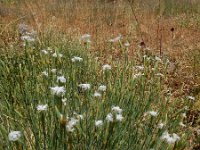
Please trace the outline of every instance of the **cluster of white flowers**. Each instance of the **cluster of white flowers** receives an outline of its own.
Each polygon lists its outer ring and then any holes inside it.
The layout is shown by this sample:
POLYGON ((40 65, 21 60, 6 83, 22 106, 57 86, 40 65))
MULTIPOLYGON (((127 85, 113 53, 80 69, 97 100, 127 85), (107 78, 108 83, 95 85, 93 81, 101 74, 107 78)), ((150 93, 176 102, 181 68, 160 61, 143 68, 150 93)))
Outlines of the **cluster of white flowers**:
POLYGON ((102 126, 103 125, 103 121, 102 120, 99 120, 95 121, 95 126, 98 127, 102 126))
POLYGON ((57 82, 66 83, 66 78, 63 76, 57 76, 57 82))
POLYGON ((73 62, 79 62, 83 61, 83 58, 75 56, 70 60, 73 62))
POLYGON ((144 76, 144 73, 141 72, 146 68, 142 65, 140 66, 138 65, 133 67, 134 72, 133 79, 136 79, 141 77, 144 76))
POLYGON ((108 88, 104 85, 100 85, 98 89, 100 91, 104 91, 102 92, 106 91, 106 88, 108 88))
POLYGON ((46 104, 44 105, 38 105, 37 108, 38 111, 46 111, 48 109, 48 105, 46 104))
POLYGON ((102 92, 105 92, 106 90, 106 86, 104 85, 100 85, 98 88, 98 92, 97 90, 94 94, 94 97, 101 97, 102 95, 101 91, 102 92))
POLYGON ((172 135, 167 132, 169 131, 166 131, 162 134, 161 139, 162 140, 163 140, 167 142, 169 144, 174 144, 175 142, 180 140, 180 138, 177 134, 173 133, 172 135))
POLYGON ((113 106, 112 109, 113 112, 121 114, 123 110, 118 106, 113 106))
POLYGON ((59 96, 65 94, 66 90, 64 86, 56 86, 54 87, 50 87, 52 94, 59 96))
POLYGON ((118 106, 114 106, 113 105, 112 110, 116 115, 116 119, 117 121, 121 121, 125 118, 122 116, 122 112, 123 110, 118 106))
POLYGON ((76 116, 74 117, 70 117, 72 118, 67 117, 67 121, 68 120, 66 124, 66 130, 69 132, 73 132, 74 131, 74 127, 76 126, 79 121, 83 119, 83 115, 77 114, 76 112, 72 113, 76 116))
POLYGON ((103 71, 110 70, 111 70, 111 66, 107 64, 106 64, 102 66, 103 71))
POLYGON ((115 119, 117 120, 115 121, 120 121, 120 122, 125 118, 122 116, 122 112, 123 110, 118 106, 113 106, 112 109, 112 113, 107 114, 106 119, 108 122, 113 122, 114 120, 115 119))
POLYGON ((137 65, 133 67, 134 72, 133 79, 136 79, 140 77, 144 76, 144 73, 141 72, 146 68, 142 65, 137 65))
POLYGON ((22 135, 21 131, 11 131, 8 135, 9 142, 10 141, 15 141, 19 140, 22 135))
POLYGON ((147 113, 154 117, 157 117, 158 116, 158 112, 154 111, 148 111, 147 113))
POLYGON ((67 131, 72 132, 74 131, 74 127, 77 123, 79 120, 74 118, 70 118, 66 125, 66 127, 67 131))
POLYGON ((91 86, 90 84, 79 84, 79 87, 83 89, 84 90, 88 90, 92 87, 91 86))
POLYGON ((34 40, 36 39, 31 36, 27 35, 23 35, 22 37, 21 35, 21 40, 23 41, 32 42, 36 41, 34 40))
POLYGON ((37 32, 33 30, 31 32, 30 30, 28 26, 29 25, 24 24, 20 24, 19 27, 19 31, 21 34, 21 40, 24 41, 30 42, 34 42, 37 34, 37 32))

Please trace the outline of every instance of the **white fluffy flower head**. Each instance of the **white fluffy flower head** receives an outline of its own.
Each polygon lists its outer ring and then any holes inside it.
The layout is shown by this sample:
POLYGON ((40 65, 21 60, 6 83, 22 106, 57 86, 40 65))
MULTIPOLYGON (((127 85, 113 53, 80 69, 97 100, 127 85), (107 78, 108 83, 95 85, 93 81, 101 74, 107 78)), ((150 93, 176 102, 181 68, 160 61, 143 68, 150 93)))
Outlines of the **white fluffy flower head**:
POLYGON ((42 74, 44 76, 48 77, 48 72, 47 71, 43 71, 42 74))
POLYGON ((70 119, 66 125, 66 127, 67 131, 72 132, 74 131, 74 127, 77 123, 79 120, 74 118, 70 118, 70 119))
POLYGON ((74 62, 79 62, 83 61, 83 58, 75 56, 71 59, 73 63, 74 62))
POLYGON ((41 54, 42 53, 46 55, 48 54, 48 51, 46 50, 41 50, 41 54))
POLYGON ((57 78, 57 82, 66 83, 66 78, 63 76, 58 76, 57 78))
POLYGON ((101 93, 97 92, 95 92, 94 95, 94 97, 101 97, 102 96, 101 93))
POLYGON ((169 131, 166 131, 162 134, 161 139, 162 140, 163 140, 167 142, 169 144, 174 144, 175 142, 180 140, 180 138, 177 134, 173 133, 172 135, 167 132, 169 131))
POLYGON ((121 122, 124 118, 122 115, 123 114, 117 114, 116 116, 116 120, 121 122))
POLYGON ((111 66, 107 64, 106 64, 102 66, 103 71, 110 70, 111 70, 111 66))
POLYGON ((106 86, 104 85, 100 85, 102 86, 99 86, 98 90, 101 91, 106 91, 106 86))
POLYGON ((36 39, 28 35, 23 35, 25 36, 21 36, 21 40, 29 42, 34 42, 35 40, 36 39))
POLYGON ((103 121, 102 120, 98 120, 96 121, 95 122, 95 126, 99 127, 103 125, 103 121))
POLYGON ((44 105, 38 105, 37 108, 38 111, 46 111, 48 109, 48 105, 46 104, 44 105))
POLYGON ((15 141, 19 140, 19 139, 22 135, 21 131, 11 131, 8 136, 9 141, 15 141))
POLYGON ((188 96, 188 100, 189 99, 194 101, 195 99, 196 98, 192 96, 188 96))
POLYGON ((156 117, 158 116, 158 112, 154 111, 150 111, 148 112, 151 116, 156 117))
POLYGON ((56 73, 57 69, 52 69, 51 71, 52 73, 56 73))
POLYGON ((113 122, 113 116, 110 112, 108 115, 107 113, 106 120, 109 122, 113 122))
POLYGON ((91 86, 90 84, 79 84, 79 87, 83 89, 84 90, 88 90, 92 87, 91 86))
POLYGON ((116 114, 117 113, 121 114, 123 110, 118 106, 113 106, 112 108, 112 112, 113 110, 116 114))
POLYGON ((159 129, 161 129, 166 125, 163 123, 159 123, 158 126, 159 129))
POLYGON ((56 86, 54 87, 50 87, 52 94, 57 95, 57 96, 65 94, 66 90, 64 86, 56 86))

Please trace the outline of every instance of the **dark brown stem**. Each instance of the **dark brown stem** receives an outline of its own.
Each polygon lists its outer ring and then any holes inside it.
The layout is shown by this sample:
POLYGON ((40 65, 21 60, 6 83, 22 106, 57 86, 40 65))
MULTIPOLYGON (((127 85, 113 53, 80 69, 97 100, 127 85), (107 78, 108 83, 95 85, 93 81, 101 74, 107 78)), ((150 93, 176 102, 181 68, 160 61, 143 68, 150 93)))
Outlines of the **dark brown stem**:
MULTIPOLYGON (((134 9, 132 5, 133 2, 134 4, 134 0, 133 1, 129 0, 127 0, 130 5, 131 10, 133 14, 134 18, 136 22, 139 27, 139 31, 140 29, 140 26, 139 21, 137 17, 134 9)), ((140 30, 141 37, 141 39, 142 41, 140 42, 144 42, 144 39, 142 34, 140 30)))

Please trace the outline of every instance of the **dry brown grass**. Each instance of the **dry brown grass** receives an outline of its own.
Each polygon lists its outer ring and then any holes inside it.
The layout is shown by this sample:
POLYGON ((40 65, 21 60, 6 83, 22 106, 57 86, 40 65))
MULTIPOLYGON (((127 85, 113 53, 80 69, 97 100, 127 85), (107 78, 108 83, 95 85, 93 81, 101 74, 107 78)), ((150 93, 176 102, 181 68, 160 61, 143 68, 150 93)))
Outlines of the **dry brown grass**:
MULTIPOLYGON (((120 58, 121 54, 117 46, 111 49, 108 43, 108 39, 118 36, 119 34, 123 35, 123 42, 129 41, 131 45, 129 52, 130 56, 135 54, 137 48, 140 42, 144 40, 146 46, 152 49, 153 55, 158 55, 161 48, 163 55, 178 64, 178 70, 172 75, 170 75, 169 86, 174 88, 175 95, 182 95, 186 93, 190 93, 194 88, 199 89, 200 73, 198 69, 199 65, 194 58, 195 57, 200 58, 200 37, 200 27, 199 29, 200 19, 199 14, 192 13, 188 14, 182 13, 172 16, 168 15, 164 15, 162 3, 160 6, 160 14, 159 11, 159 4, 156 0, 154 9, 144 9, 144 3, 137 1, 133 1, 113 0, 102 1, 82 0, 65 1, 47 0, 40 0, 36 1, 19 1, 19 3, 3 3, 0 8, 0 20, 1 25, 0 32, 0 41, 1 45, 9 45, 10 41, 15 41, 16 37, 9 32, 8 28, 24 22, 34 27, 41 34, 48 31, 50 28, 58 33, 63 33, 67 35, 70 40, 77 39, 83 34, 88 33, 92 35, 92 44, 91 51, 94 53, 99 54, 105 59, 111 55, 115 58, 120 58), (175 28, 172 33, 171 28, 175 28), (193 63, 197 63, 195 67, 193 63)), ((191 4, 197 5, 197 1, 191 1, 191 4)))

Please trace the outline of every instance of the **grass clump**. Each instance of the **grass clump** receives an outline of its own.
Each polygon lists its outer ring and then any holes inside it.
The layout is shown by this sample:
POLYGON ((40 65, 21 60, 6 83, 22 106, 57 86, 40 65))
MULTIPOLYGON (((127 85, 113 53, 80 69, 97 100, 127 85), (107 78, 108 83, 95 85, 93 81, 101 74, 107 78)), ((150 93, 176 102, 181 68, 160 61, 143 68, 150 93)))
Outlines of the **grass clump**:
MULTIPOLYGON (((86 53, 91 40, 86 39, 86 46, 82 46, 70 42, 52 41, 42 41, 32 40, 24 37, 25 42, 22 48, 18 47, 6 48, 7 52, 1 54, 0 69, 0 108, 1 114, 0 118, 1 122, 0 131, 0 149, 96 149, 183 149, 190 146, 188 140, 190 133, 185 124, 185 117, 189 108, 193 103, 188 99, 181 99, 173 100, 168 90, 165 86, 168 62, 165 58, 161 59, 158 57, 145 55, 138 60, 128 58, 126 51, 129 48, 121 47, 124 54, 121 59, 124 63, 114 61, 112 57, 105 64, 93 58, 95 56, 86 53)), ((82 39, 91 37, 85 35, 82 39)))

